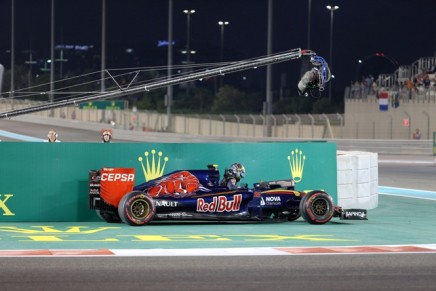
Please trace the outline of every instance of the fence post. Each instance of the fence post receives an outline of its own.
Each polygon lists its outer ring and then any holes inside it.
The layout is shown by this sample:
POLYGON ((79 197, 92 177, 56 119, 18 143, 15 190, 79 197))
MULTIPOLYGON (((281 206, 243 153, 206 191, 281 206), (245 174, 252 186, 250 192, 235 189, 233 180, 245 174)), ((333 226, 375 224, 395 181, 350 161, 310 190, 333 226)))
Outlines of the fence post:
POLYGON ((265 122, 266 124, 265 116, 261 114, 260 115, 260 116, 263 122, 262 123, 263 127, 262 132, 263 130, 263 136, 265 136, 265 122))
POLYGON ((326 123, 328 130, 330 134, 330 138, 334 138, 334 137, 331 127, 330 122, 326 114, 322 114, 326 121, 326 123))
POLYGON ((284 114, 282 114, 284 118, 284 120, 286 124, 286 134, 283 136, 287 138, 288 136, 288 128, 289 126, 288 121, 288 117, 284 114))
POLYGON ((198 125, 198 135, 201 135, 201 124, 202 124, 199 114, 196 114, 198 125))
POLYGON ((277 121, 275 116, 271 114, 272 115, 270 115, 274 122, 274 128, 275 134, 272 134, 271 132, 271 137, 276 137, 277 135, 277 121))
POLYGON ((221 114, 220 115, 220 116, 223 122, 223 128, 222 133, 223 131, 223 136, 225 136, 226 135, 225 124, 226 121, 224 116, 221 114))
POLYGON ((314 138, 314 120, 313 116, 309 113, 310 114, 306 114, 310 117, 311 121, 311 137, 314 138))
POLYGON ((256 124, 255 123, 255 119, 254 115, 250 114, 249 116, 252 118, 253 124, 253 132, 252 136, 255 137, 255 128, 256 124))
POLYGON ((340 120, 340 137, 343 138, 343 125, 344 127, 343 117, 338 113, 336 113, 338 117, 340 120))
POLYGON ((236 114, 234 114, 235 117, 237 121, 237 136, 239 136, 240 132, 240 119, 238 115, 236 114))
POLYGON ((425 111, 422 112, 426 115, 427 119, 427 136, 429 140, 430 138, 430 118, 429 114, 425 111))
POLYGON ((301 119, 296 113, 295 115, 297 119, 298 127, 298 137, 301 138, 301 119))

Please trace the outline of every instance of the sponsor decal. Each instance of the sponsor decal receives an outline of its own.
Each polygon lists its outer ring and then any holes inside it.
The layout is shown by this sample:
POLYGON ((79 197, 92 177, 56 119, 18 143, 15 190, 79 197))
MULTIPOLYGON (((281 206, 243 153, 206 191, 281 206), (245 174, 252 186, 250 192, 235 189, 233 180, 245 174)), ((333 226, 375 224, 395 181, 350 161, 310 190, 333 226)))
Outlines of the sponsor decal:
POLYGON ((278 196, 270 196, 268 197, 269 196, 265 197, 265 201, 268 202, 281 202, 281 198, 278 196))
POLYGON ((148 182, 150 180, 161 177, 162 176, 167 162, 168 162, 169 158, 165 156, 162 160, 163 153, 160 151, 157 153, 158 157, 156 157, 156 150, 155 149, 151 150, 151 161, 150 159, 148 150, 144 152, 145 160, 145 166, 143 162, 143 157, 138 157, 138 161, 140 162, 143 172, 145 180, 146 181, 148 182))
POLYGON ((101 177, 101 181, 108 181, 112 182, 121 181, 121 182, 134 181, 135 176, 133 173, 129 174, 113 173, 102 173, 101 177))
POLYGON ((8 208, 6 204, 9 199, 15 195, 12 194, 0 194, 0 208, 3 212, 3 216, 15 216, 15 214, 8 208))
POLYGON ((176 207, 178 206, 178 202, 176 201, 160 200, 156 200, 158 199, 154 200, 155 206, 162 207, 176 207))
POLYGON ((134 186, 135 174, 135 169, 131 168, 103 168, 100 173, 101 179, 100 194, 102 199, 107 203, 114 206, 118 206, 119 202, 124 195, 132 191, 134 186))
POLYGON ((156 185, 148 189, 147 192, 151 197, 175 197, 179 198, 194 195, 201 185, 198 179, 192 174, 188 171, 180 171, 173 174, 157 180, 156 185))
POLYGON ((162 218, 175 217, 191 217, 193 216, 185 212, 174 212, 172 213, 162 214, 158 214, 154 215, 158 218, 162 218))
POLYGON ((225 196, 217 196, 213 197, 212 201, 208 203, 202 198, 198 198, 197 201, 197 207, 196 211, 199 212, 226 212, 239 211, 241 205, 242 199, 242 194, 236 194, 238 195, 233 195, 233 200, 227 200, 229 199, 225 196))
POLYGON ((266 196, 265 195, 264 200, 265 205, 279 205, 281 204, 281 200, 280 196, 266 196))
MULTIPOLYGON (((276 205, 281 205, 281 197, 279 196, 272 196, 263 194, 261 198, 260 205, 262 206, 269 205, 267 206, 276 205)), ((285 193, 288 194, 290 193, 285 193)))
POLYGON ((293 180, 297 183, 301 182, 303 178, 304 166, 306 158, 307 157, 303 154, 302 150, 296 149, 291 151, 291 155, 287 157, 288 159, 290 169, 293 180))
POLYGON ((367 211, 362 209, 345 209, 347 210, 343 210, 343 218, 350 219, 366 219, 367 217, 367 211))

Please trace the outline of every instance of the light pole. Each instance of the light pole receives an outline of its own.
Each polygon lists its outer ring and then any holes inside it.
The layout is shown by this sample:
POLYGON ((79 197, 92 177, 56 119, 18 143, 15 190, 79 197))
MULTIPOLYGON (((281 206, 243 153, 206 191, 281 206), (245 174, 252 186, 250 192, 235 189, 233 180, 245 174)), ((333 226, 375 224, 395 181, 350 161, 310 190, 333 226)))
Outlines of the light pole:
POLYGON ((11 0, 11 69, 10 90, 10 97, 14 98, 14 83, 15 85, 14 77, 15 71, 14 73, 15 61, 15 0, 11 0))
MULTIPOLYGON (((229 24, 229 22, 227 21, 218 21, 218 24, 220 27, 221 36, 220 41, 220 63, 224 62, 223 61, 223 57, 224 43, 224 30, 225 26, 229 24)), ((223 83, 222 77, 220 77, 220 87, 222 87, 223 83)))
MULTIPOLYGON (((53 90, 54 92, 54 69, 55 71, 54 62, 55 56, 54 52, 55 40, 54 36, 55 32, 55 7, 54 0, 52 0, 51 3, 51 43, 50 47, 51 51, 50 64, 50 90, 49 99, 50 103, 52 103, 54 99, 53 90)), ((50 109, 50 117, 54 117, 54 109, 50 109)))
MULTIPOLYGON (((167 61, 168 65, 167 74, 167 79, 171 79, 172 75, 173 55, 173 4, 173 0, 168 0, 168 42, 167 61)), ((171 131, 172 125, 171 111, 173 96, 173 86, 167 86, 166 104, 167 106, 167 131, 171 131)))
MULTIPOLYGON (((331 15, 330 28, 330 47, 329 66, 332 73, 332 78, 333 76, 333 63, 332 59, 333 43, 333 25, 334 15, 334 11, 339 9, 339 6, 334 6, 328 5, 325 7, 329 10, 330 10, 331 15)), ((332 79, 329 84, 329 101, 331 104, 332 96, 332 79)))
POLYGON ((25 53, 29 53, 29 59, 24 63, 29 65, 28 78, 28 88, 29 92, 31 90, 32 80, 33 73, 32 68, 32 66, 36 64, 37 62, 33 60, 33 51, 31 50, 23 52, 25 53))
POLYGON ((102 0, 102 21, 101 26, 102 24, 101 39, 101 92, 105 92, 106 88, 105 87, 105 80, 106 60, 106 0, 102 0))
POLYGON ((363 63, 364 62, 360 59, 359 58, 358 63, 356 70, 356 76, 355 81, 357 81, 358 83, 359 79, 359 75, 360 69, 363 63))
POLYGON ((308 0, 308 19, 307 40, 307 45, 306 49, 310 49, 310 44, 311 28, 311 1, 313 0, 308 0))
MULTIPOLYGON (((310 45, 311 29, 311 4, 312 0, 308 0, 308 13, 307 20, 308 18, 307 27, 307 40, 306 49, 310 49, 310 45)), ((306 58, 303 58, 301 64, 301 68, 300 75, 303 76, 305 72, 307 72, 310 68, 310 59, 306 58)))
POLYGON ((191 15, 195 13, 195 10, 190 10, 186 9, 182 11, 187 15, 187 36, 186 53, 186 61, 188 65, 190 61, 191 50, 190 49, 190 19, 191 15))
MULTIPOLYGON (((187 35, 186 52, 182 51, 182 53, 186 53, 186 65, 187 67, 186 72, 189 72, 191 68, 189 67, 190 65, 190 57, 191 53, 193 53, 190 48, 190 21, 191 15, 195 13, 195 10, 191 9, 186 9, 182 12, 185 13, 187 17, 187 35)), ((187 97, 189 95, 189 91, 191 84, 189 81, 187 84, 186 82, 186 93, 187 97)))
MULTIPOLYGON (((272 126, 270 118, 273 112, 272 109, 273 102, 272 85, 272 68, 271 64, 266 67, 266 99, 264 111, 264 115, 266 120, 266 127, 264 127, 264 135, 268 137, 272 137, 272 126)), ((267 55, 272 55, 273 35, 273 16, 274 18, 273 7, 274 5, 273 0, 268 0, 267 21, 267 55)))
POLYGON ((229 22, 227 21, 218 21, 218 25, 220 26, 221 35, 220 44, 220 62, 223 62, 223 58, 224 40, 224 30, 225 26, 229 24, 229 22))

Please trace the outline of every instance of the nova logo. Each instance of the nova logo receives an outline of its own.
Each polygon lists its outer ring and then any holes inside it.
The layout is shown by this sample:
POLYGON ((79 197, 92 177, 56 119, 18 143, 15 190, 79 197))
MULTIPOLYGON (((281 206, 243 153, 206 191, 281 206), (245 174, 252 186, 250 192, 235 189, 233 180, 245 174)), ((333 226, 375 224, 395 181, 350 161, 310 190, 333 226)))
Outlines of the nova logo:
POLYGON ((295 183, 301 182, 303 177, 304 165, 306 157, 301 150, 296 149, 292 151, 291 150, 291 154, 288 158, 289 164, 292 177, 294 179, 295 183))
POLYGON ((164 170, 167 160, 168 162, 168 157, 163 158, 163 164, 161 160, 162 156, 162 152, 158 152, 158 157, 156 162, 156 158, 155 156, 156 152, 157 151, 153 149, 151 152, 152 156, 151 157, 151 162, 149 158, 149 153, 147 150, 144 154, 144 155, 146 159, 146 165, 144 165, 143 160, 144 159, 140 156, 138 160, 141 164, 143 171, 146 182, 147 181, 160 177, 163 175, 164 170))
POLYGON ((265 197, 265 201, 268 202, 281 202, 281 200, 279 196, 271 196, 269 197, 265 197))
POLYGON ((6 203, 12 196, 13 198, 13 194, 3 194, 5 195, 0 194, 0 208, 3 212, 3 216, 14 216, 15 214, 7 207, 6 203))

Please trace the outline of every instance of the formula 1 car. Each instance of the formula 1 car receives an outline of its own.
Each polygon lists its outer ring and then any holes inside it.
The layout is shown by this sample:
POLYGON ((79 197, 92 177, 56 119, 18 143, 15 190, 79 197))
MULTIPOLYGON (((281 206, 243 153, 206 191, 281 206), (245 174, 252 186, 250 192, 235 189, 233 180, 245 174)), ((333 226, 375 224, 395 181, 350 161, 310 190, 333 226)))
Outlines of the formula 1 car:
POLYGON ((167 219, 172 220, 243 221, 256 221, 273 220, 294 221, 301 217, 310 224, 323 224, 335 217, 342 219, 367 220, 367 211, 363 209, 343 209, 339 206, 335 206, 332 197, 324 191, 317 190, 306 193, 295 190, 294 181, 290 179, 255 183, 253 189, 243 185, 235 189, 230 189, 226 186, 219 186, 220 173, 216 168, 211 167, 203 170, 181 170, 170 173, 136 186, 134 186, 135 170, 131 168, 105 168, 89 171, 89 208, 96 210, 98 216, 108 223, 121 222, 134 226, 147 225, 150 221, 167 219))

